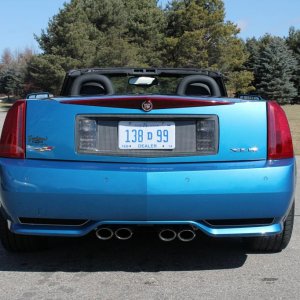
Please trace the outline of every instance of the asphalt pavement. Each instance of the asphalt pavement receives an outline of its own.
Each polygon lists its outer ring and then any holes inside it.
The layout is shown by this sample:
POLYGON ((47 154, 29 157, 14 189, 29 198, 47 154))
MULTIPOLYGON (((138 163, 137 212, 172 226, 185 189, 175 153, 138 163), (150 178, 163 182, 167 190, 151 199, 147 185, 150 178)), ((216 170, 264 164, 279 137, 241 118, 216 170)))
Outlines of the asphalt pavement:
MULTIPOLYGON (((244 249, 240 239, 213 239, 202 236, 189 243, 176 242, 170 243, 162 243, 156 236, 148 235, 136 236, 128 241, 115 241, 102 242, 91 236, 79 239, 60 239, 52 242, 52 246, 48 251, 33 253, 13 254, 7 253, 0 245, 0 299, 134 299, 299 299, 300 287, 300 185, 298 180, 297 188, 295 221, 293 236, 288 247, 280 253, 270 254, 261 254, 250 252, 244 249)), ((4 114, 0 113, 0 124, 4 114)), ((299 170, 300 157, 297 157, 299 170)))

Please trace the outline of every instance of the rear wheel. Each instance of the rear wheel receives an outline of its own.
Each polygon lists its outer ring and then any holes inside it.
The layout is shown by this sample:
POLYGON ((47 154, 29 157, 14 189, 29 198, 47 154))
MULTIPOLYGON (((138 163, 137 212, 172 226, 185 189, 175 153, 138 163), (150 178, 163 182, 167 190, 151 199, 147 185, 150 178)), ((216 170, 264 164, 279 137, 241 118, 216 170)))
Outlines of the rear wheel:
POLYGON ((7 251, 14 252, 26 252, 40 250, 46 248, 46 238, 37 236, 34 236, 20 235, 12 233, 8 228, 7 221, 0 213, 0 238, 3 246, 7 251))
POLYGON ((284 226, 283 231, 279 234, 271 236, 253 237, 245 238, 244 240, 249 249, 254 251, 263 252, 279 252, 285 248, 287 247, 291 238, 293 229, 294 217, 295 202, 293 202, 292 206, 286 219, 284 223, 284 226))

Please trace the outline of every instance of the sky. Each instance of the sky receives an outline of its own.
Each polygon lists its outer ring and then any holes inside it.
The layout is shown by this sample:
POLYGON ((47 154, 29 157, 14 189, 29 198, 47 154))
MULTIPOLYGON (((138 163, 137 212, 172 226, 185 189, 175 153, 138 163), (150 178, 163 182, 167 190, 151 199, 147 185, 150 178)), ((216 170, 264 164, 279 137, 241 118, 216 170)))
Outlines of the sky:
MULTIPOLYGON (((49 21, 54 15, 58 13, 64 2, 68 2, 71 0, 0 0, 0 55, 6 47, 13 51, 21 51, 28 47, 33 49, 37 52, 41 52, 37 43, 34 38, 34 34, 40 35, 42 29, 46 29, 49 21)), ((287 36, 289 27, 293 26, 297 29, 300 29, 300 0, 224 0, 226 12, 226 19, 231 21, 238 25, 241 31, 239 36, 244 39, 254 36, 258 38, 266 33, 279 36, 287 36)), ((161 0, 159 2, 164 5, 169 1, 161 0)))

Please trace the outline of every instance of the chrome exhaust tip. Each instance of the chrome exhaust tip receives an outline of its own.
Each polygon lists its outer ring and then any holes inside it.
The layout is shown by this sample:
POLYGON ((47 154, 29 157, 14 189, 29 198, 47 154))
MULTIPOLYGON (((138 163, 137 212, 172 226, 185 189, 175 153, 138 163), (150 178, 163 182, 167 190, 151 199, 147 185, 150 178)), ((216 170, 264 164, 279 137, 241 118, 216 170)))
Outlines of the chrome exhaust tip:
POLYGON ((178 233, 178 239, 183 242, 189 242, 193 240, 196 236, 196 235, 195 231, 188 229, 184 230, 183 230, 178 233))
POLYGON ((100 228, 96 230, 96 235, 98 239, 103 240, 108 240, 112 238, 114 233, 113 233, 112 229, 108 228, 100 228))
POLYGON ((172 241, 176 238, 177 234, 174 230, 170 229, 164 229, 159 232, 159 236, 160 240, 165 241, 163 242, 168 242, 172 241))
POLYGON ((129 228, 120 228, 116 230, 115 233, 116 238, 118 238, 120 240, 127 240, 131 238, 133 234, 132 230, 129 228))

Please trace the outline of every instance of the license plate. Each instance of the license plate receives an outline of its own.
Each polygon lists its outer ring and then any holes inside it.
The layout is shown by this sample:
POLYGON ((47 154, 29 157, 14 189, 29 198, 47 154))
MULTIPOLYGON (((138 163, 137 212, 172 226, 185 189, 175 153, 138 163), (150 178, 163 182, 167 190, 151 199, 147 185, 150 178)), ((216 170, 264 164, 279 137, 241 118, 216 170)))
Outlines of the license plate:
POLYGON ((120 121, 118 125, 118 141, 119 149, 160 150, 164 149, 167 150, 171 149, 175 149, 175 123, 171 121, 120 121))

